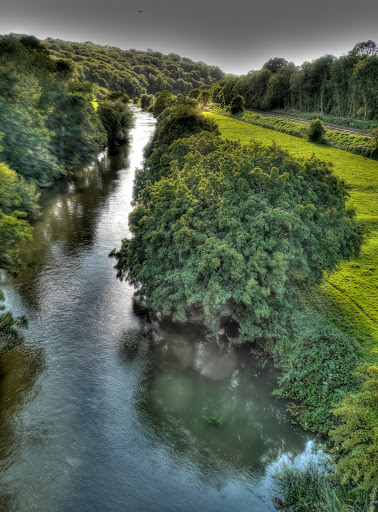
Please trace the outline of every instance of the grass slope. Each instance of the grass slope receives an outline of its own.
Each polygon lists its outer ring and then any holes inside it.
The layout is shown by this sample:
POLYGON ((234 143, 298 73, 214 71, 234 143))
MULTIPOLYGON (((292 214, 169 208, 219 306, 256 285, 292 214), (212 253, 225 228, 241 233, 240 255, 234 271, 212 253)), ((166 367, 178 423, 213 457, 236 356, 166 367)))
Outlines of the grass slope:
POLYGON ((358 260, 343 263, 335 273, 327 279, 319 292, 308 298, 308 302, 315 308, 327 316, 343 330, 354 336, 362 344, 367 362, 376 363, 378 359, 378 196, 378 162, 334 148, 323 146, 294 137, 223 116, 211 113, 204 114, 213 119, 218 125, 223 137, 232 140, 237 140, 246 145, 253 139, 264 144, 276 143, 297 158, 306 159, 313 155, 332 164, 335 174, 349 184, 351 196, 349 202, 355 209, 360 220, 364 221, 368 230, 361 254, 358 260))

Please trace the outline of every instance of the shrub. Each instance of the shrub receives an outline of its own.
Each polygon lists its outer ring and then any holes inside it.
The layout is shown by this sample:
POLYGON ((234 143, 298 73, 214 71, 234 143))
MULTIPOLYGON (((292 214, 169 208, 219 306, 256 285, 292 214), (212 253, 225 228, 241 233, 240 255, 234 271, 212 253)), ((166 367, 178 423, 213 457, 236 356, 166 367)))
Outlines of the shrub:
POLYGON ((295 512, 363 512, 368 510, 363 496, 357 498, 351 491, 339 484, 334 482, 332 477, 333 468, 328 459, 324 458, 321 460, 311 459, 301 464, 298 458, 291 463, 281 463, 280 468, 273 476, 275 483, 274 489, 281 497, 275 496, 274 501, 278 509, 295 512))
POLYGON ((325 133, 325 129, 320 119, 315 119, 313 120, 312 120, 308 128, 308 130, 307 137, 309 141, 316 142, 321 142, 323 141, 323 137, 325 133))
POLYGON ((245 107, 245 104, 244 97, 240 95, 235 95, 232 99, 232 100, 229 107, 231 114, 235 114, 244 111, 245 107))
MULTIPOLYGON (((283 375, 279 380, 279 389, 273 393, 282 398, 287 398, 297 401, 289 406, 289 411, 296 416, 301 425, 308 429, 319 432, 324 435, 335 426, 335 419, 332 413, 332 404, 340 401, 347 393, 356 389, 356 380, 352 376, 358 361, 355 347, 351 339, 323 323, 324 319, 314 320, 314 325, 307 329, 302 325, 302 332, 296 333, 289 339, 283 339, 278 342, 274 349, 277 366, 283 370, 283 375)), ((304 323, 307 319, 303 319, 299 324, 304 323)))
POLYGON ((350 394, 335 408, 334 413, 340 420, 340 425, 329 434, 334 443, 334 451, 337 463, 336 470, 345 482, 353 482, 360 489, 370 493, 373 498, 377 496, 378 487, 378 367, 366 365, 358 372, 364 380, 362 390, 354 394, 350 394))
POLYGON ((360 229, 349 210, 344 209, 347 193, 345 186, 324 163, 314 159, 300 163, 275 146, 263 147, 258 145, 247 147, 231 142, 219 143, 216 150, 203 157, 196 153, 189 154, 182 170, 172 168, 172 173, 142 191, 137 207, 130 216, 131 229, 135 237, 124 241, 121 250, 115 254, 118 260, 116 267, 120 278, 127 277, 131 283, 138 286, 138 293, 152 308, 158 308, 165 314, 173 314, 175 320, 186 321, 186 311, 199 307, 204 311, 204 324, 214 332, 218 332, 220 318, 230 315, 239 325, 240 342, 263 336, 278 337, 286 327, 282 319, 293 313, 298 289, 307 288, 322 281, 324 270, 332 271, 343 256, 347 258, 358 252, 361 241, 360 229))

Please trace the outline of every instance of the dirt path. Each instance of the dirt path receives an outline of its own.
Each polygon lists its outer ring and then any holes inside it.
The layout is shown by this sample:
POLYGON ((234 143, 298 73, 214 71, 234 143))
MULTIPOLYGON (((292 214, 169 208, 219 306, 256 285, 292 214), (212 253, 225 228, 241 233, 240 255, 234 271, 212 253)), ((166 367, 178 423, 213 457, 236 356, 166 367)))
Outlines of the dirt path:
MULTIPOLYGON (((323 123, 323 126, 327 128, 332 130, 348 132, 349 133, 372 137, 371 132, 348 127, 339 126, 327 124, 323 123)), ((259 114, 264 117, 270 117, 287 119, 292 121, 305 123, 306 124, 310 124, 311 121, 299 118, 277 114, 264 112, 250 109, 245 109, 253 113, 259 114)))

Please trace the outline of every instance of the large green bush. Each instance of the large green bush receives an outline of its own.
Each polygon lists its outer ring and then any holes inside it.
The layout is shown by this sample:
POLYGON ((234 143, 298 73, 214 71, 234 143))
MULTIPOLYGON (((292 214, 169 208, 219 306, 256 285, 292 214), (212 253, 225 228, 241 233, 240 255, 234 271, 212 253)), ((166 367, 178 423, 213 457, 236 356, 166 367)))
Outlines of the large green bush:
POLYGON ((335 177, 325 164, 316 160, 300 163, 275 146, 267 148, 257 146, 243 147, 236 143, 220 142, 216 150, 204 156, 197 154, 188 155, 182 171, 173 168, 171 174, 142 191, 137 207, 130 217, 131 229, 134 236, 131 240, 124 240, 120 251, 116 252, 118 276, 128 278, 148 304, 179 320, 185 320, 191 308, 202 308, 204 323, 216 333, 222 316, 232 316, 239 325, 240 341, 263 336, 279 336, 286 327, 285 323, 294 308, 297 290, 321 282, 325 270, 332 271, 340 260, 358 253, 361 241, 361 235, 352 213, 345 208, 347 193, 345 185, 335 177))

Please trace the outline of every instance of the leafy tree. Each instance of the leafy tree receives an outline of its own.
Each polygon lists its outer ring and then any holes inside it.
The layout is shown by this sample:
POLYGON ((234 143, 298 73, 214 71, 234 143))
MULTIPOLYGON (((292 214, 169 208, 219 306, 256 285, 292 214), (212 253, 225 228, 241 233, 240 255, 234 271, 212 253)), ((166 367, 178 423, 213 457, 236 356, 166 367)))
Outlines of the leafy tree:
POLYGON ((275 57, 276 58, 272 58, 263 65, 263 69, 267 69, 273 73, 273 74, 286 67, 289 63, 283 58, 279 58, 275 57))
POLYGON ((192 89, 189 93, 189 97, 195 99, 197 99, 200 93, 201 92, 199 88, 194 88, 196 89, 192 89))
POLYGON ((38 197, 35 190, 35 185, 29 185, 12 170, 4 163, 0 163, 0 268, 14 273, 22 266, 18 258, 18 250, 21 242, 31 240, 31 228, 25 216, 36 216, 38 212, 36 204, 38 197))
POLYGON ((142 94, 140 98, 140 108, 141 106, 142 110, 147 111, 147 110, 152 104, 154 100, 154 99, 153 95, 143 94, 142 94))
MULTIPOLYGON (((0 269, 8 271, 15 274, 23 267, 18 257, 19 246, 23 242, 31 240, 31 235, 32 231, 30 226, 25 216, 34 217, 38 214, 38 208, 37 203, 38 195, 35 190, 35 185, 28 184, 13 171, 8 168, 5 164, 0 163, 0 269)), ((26 320, 24 317, 14 318, 10 312, 3 313, 4 306, 0 305, 0 353, 10 349, 16 344, 22 341, 22 337, 17 329, 21 327, 26 327, 26 320)), ((0 289, 0 302, 4 301, 4 296, 0 289)))
POLYGON ((136 170, 133 194, 134 200, 138 200, 142 191, 146 187, 148 182, 152 184, 158 181, 162 178, 170 174, 172 161, 174 162, 178 169, 182 170, 186 160, 186 156, 190 153, 194 153, 198 152, 202 155, 206 155, 215 150, 220 141, 219 136, 214 132, 203 130, 199 134, 186 138, 182 138, 175 140, 169 147, 165 144, 156 145, 149 158, 145 160, 143 168, 136 170))
POLYGON ((123 241, 121 249, 116 252, 118 277, 127 279, 137 287, 137 293, 152 307, 172 315, 177 320, 186 321, 188 312, 194 308, 203 311, 203 322, 214 332, 218 331, 221 317, 232 317, 239 325, 239 342, 265 336, 276 337, 285 330, 296 301, 298 289, 304 289, 321 282, 324 271, 333 271, 341 258, 347 258, 358 253, 361 242, 361 233, 351 211, 345 208, 347 193, 345 185, 335 177, 325 164, 314 159, 300 163, 276 147, 265 148, 258 145, 243 147, 236 143, 220 142, 217 149, 206 155, 189 154, 181 172, 173 163, 171 174, 143 190, 135 210, 130 216, 132 239, 123 241))
POLYGON ((317 142, 321 142, 322 141, 325 130, 322 123, 319 119, 315 119, 311 121, 311 122, 308 129, 308 134, 307 136, 309 141, 317 142))
POLYGON ((106 101, 100 103, 97 111, 101 121, 105 129, 109 146, 113 146, 127 141, 128 131, 132 125, 133 120, 131 111, 128 104, 128 97, 122 93, 120 97, 117 93, 111 93, 106 101))
POLYGON ((198 96, 197 100, 198 100, 200 107, 202 108, 206 107, 209 103, 211 99, 211 92, 208 90, 202 90, 198 96))
POLYGON ((128 104, 130 100, 129 96, 126 94, 122 92, 118 91, 113 91, 107 94, 107 100, 115 102, 118 101, 122 103, 128 104))
POLYGON ((187 94, 191 89, 211 85, 224 77, 224 73, 217 67, 207 65, 202 62, 195 62, 175 54, 166 55, 152 50, 143 51, 131 50, 124 50, 114 47, 96 45, 92 43, 73 43, 60 40, 48 39, 44 42, 54 57, 68 59, 75 63, 77 72, 82 79, 98 84, 109 89, 126 93, 131 97, 138 96, 145 93, 150 94, 156 94, 165 89, 170 91, 174 94, 181 93, 187 94))
POLYGON ((236 113, 244 111, 245 108, 244 107, 245 104, 243 96, 239 95, 236 95, 232 100, 229 107, 231 114, 236 114, 236 113))
POLYGON ((351 51, 350 54, 353 55, 378 55, 378 48, 377 44, 373 41, 371 40, 367 40, 369 41, 358 43, 357 43, 351 51))
POLYGON ((157 144, 165 144, 169 146, 174 140, 185 137, 189 137, 204 130, 218 134, 219 132, 217 127, 213 120, 206 118, 192 106, 183 104, 171 112, 160 124, 158 128, 157 144))
POLYGON ((156 118, 157 117, 168 107, 174 102, 174 98, 172 94, 168 91, 164 90, 157 95, 153 106, 153 114, 156 118))

